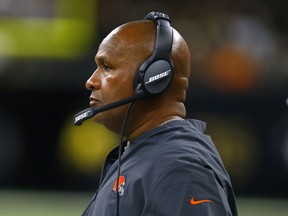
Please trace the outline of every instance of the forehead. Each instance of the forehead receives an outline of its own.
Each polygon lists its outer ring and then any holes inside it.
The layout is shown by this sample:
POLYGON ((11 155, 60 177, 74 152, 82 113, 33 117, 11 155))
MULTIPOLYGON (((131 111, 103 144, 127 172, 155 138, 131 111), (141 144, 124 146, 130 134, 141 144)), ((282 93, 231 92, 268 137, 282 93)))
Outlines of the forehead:
POLYGON ((125 40, 120 41, 119 39, 120 38, 115 35, 113 35, 109 34, 106 38, 104 38, 100 45, 99 45, 97 53, 95 59, 96 57, 96 61, 99 58, 113 58, 117 57, 118 59, 122 56, 128 53, 126 52, 125 51, 125 40))
POLYGON ((110 56, 112 58, 116 57, 117 59, 128 58, 132 60, 141 59, 147 58, 152 53, 154 46, 154 38, 153 33, 154 27, 151 23, 142 23, 137 22, 133 23, 130 23, 119 27, 115 29, 109 34, 105 37, 99 46, 98 51, 96 57, 110 56), (144 26, 148 26, 150 29, 144 26))

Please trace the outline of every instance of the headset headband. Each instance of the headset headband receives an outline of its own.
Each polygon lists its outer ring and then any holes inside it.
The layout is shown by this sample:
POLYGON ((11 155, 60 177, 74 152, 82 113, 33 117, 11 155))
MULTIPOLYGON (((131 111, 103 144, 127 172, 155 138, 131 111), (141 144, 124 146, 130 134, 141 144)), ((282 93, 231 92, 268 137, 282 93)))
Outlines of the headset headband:
POLYGON ((144 20, 150 20, 156 22, 157 26, 157 30, 155 42, 154 50, 151 56, 145 61, 141 65, 136 73, 134 87, 136 91, 136 95, 138 90, 143 91, 148 95, 155 95, 160 93, 164 91, 169 85, 172 79, 173 71, 173 67, 171 61, 171 54, 173 39, 173 30, 170 24, 171 22, 169 16, 163 13, 157 12, 152 12, 144 17, 144 20))

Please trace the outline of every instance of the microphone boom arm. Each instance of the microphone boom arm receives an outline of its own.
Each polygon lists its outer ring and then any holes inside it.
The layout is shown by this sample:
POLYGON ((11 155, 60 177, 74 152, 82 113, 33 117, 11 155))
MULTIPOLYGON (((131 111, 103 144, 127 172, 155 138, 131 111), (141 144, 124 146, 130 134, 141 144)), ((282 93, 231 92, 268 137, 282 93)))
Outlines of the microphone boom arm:
POLYGON ((122 106, 131 102, 144 98, 144 94, 140 90, 137 94, 123 99, 106 105, 99 107, 95 107, 97 108, 91 107, 86 109, 74 115, 73 120, 74 118, 74 125, 76 126, 80 126, 86 120, 93 117, 94 116, 99 113, 105 111, 116 108, 117 107, 122 106))

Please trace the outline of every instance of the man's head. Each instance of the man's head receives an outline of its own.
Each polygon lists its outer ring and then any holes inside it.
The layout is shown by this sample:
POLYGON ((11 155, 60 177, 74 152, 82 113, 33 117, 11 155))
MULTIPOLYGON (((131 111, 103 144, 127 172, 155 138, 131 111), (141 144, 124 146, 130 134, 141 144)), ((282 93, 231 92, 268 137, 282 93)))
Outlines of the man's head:
MULTIPOLYGON (((135 74, 139 67, 153 52, 155 44, 156 32, 156 24, 152 21, 138 21, 134 22, 130 22, 120 26, 111 32, 101 43, 95 58, 97 69, 87 81, 86 88, 92 91, 90 99, 91 105, 96 107, 111 103, 133 95, 134 93, 133 82, 135 74)), ((190 72, 190 55, 188 47, 184 40, 177 31, 173 29, 172 61, 174 68, 174 74, 172 82, 164 92, 152 98, 138 101, 134 103, 128 120, 127 129, 125 135, 134 137, 151 128, 157 126, 167 118, 176 116, 185 117, 186 111, 183 103, 186 96, 186 90, 188 86, 188 80, 190 72)), ((102 124, 112 131, 119 133, 120 131, 127 106, 123 106, 118 108, 98 114, 92 118, 97 122, 102 124)))

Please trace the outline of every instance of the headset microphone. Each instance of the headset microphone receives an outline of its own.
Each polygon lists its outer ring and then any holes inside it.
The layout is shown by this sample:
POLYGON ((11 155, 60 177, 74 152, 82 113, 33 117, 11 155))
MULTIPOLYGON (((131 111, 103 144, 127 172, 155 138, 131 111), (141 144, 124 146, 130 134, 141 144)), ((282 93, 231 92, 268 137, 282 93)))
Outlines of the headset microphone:
POLYGON ((79 126, 86 120, 101 112, 103 112, 120 106, 133 102, 137 100, 142 99, 146 96, 145 95, 142 91, 138 91, 138 93, 134 95, 112 103, 99 107, 94 108, 92 107, 86 109, 74 115, 73 120, 74 118, 74 125, 79 126))

